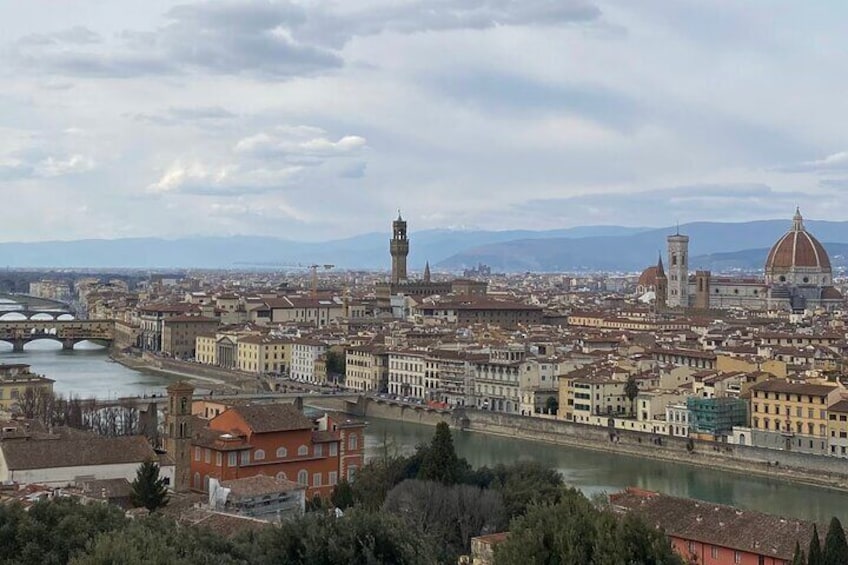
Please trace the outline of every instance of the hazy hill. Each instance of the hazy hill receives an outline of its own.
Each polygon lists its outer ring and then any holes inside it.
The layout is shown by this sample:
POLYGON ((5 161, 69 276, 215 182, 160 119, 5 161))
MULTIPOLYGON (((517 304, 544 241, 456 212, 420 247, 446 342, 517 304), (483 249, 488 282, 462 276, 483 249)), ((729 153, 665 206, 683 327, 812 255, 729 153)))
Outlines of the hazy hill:
MULTIPOLYGON (((0 243, 0 267, 115 268, 279 268, 316 263, 333 264, 342 268, 384 269, 390 265, 388 246, 390 232, 369 234, 323 242, 301 242, 269 237, 234 236, 230 237, 197 237, 169 240, 149 238, 12 243, 0 243)), ((638 270, 655 262, 658 252, 665 254, 665 239, 675 228, 635 228, 616 226, 583 226, 561 230, 539 231, 428 230, 411 233, 409 268, 419 271, 427 260, 438 270, 459 270, 483 262, 500 271, 638 270)), ((698 222, 680 226, 680 231, 690 236, 691 263, 718 271, 727 268, 761 268, 767 250, 791 225, 786 219, 741 223, 698 222)), ((838 244, 848 244, 848 222, 809 221, 808 228, 822 241, 827 243, 831 255, 848 255, 848 249, 838 244)))
MULTIPOLYGON (((382 269, 391 265, 388 250, 390 233, 369 233, 348 238, 323 242, 301 242, 269 237, 234 236, 228 237, 194 237, 169 240, 154 238, 130 238, 122 239, 0 243, 0 267, 17 267, 166 268, 249 268, 263 267, 272 268, 302 264, 333 264, 345 268, 382 269)), ((466 249, 515 239, 558 238, 633 234, 646 229, 615 226, 584 226, 569 229, 545 231, 514 230, 494 231, 427 230, 411 233, 410 268, 421 269, 428 259, 432 264, 466 249)))
MULTIPOLYGON (((511 272, 534 271, 597 270, 637 270, 656 262, 658 252, 665 254, 667 236, 677 228, 664 228, 647 230, 627 235, 573 238, 520 239, 470 248, 439 263, 437 267, 454 270, 484 262, 497 270, 511 272)), ((789 229, 791 223, 783 219, 740 223, 697 222, 680 226, 680 232, 690 236, 690 253, 692 257, 722 253, 745 251, 756 254, 758 249, 769 249, 778 238, 789 229)), ((805 223, 811 232, 823 242, 848 243, 848 222, 809 221, 805 223)), ((763 262, 751 255, 746 266, 755 268, 763 262)))

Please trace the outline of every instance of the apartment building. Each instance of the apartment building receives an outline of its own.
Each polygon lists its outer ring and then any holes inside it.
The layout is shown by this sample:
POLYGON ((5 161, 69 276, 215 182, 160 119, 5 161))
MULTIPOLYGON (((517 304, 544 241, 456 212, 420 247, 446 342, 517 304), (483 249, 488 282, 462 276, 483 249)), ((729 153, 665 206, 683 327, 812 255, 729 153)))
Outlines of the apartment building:
POLYGON ((520 413, 520 376, 525 365, 522 361, 503 362, 486 361, 474 363, 474 391, 477 407, 483 409, 514 414, 520 413))
POLYGON ((388 393, 418 399, 425 399, 424 384, 426 370, 426 359, 427 353, 422 351, 390 351, 388 355, 388 393))
POLYGON ((848 457, 848 400, 839 400, 828 407, 828 421, 827 425, 828 445, 828 455, 845 458, 848 457))
POLYGON ((175 358, 188 360, 195 359, 197 349, 197 337, 215 331, 219 326, 219 320, 215 318, 191 315, 179 315, 163 319, 162 330, 162 352, 175 358))
POLYGON ((293 380, 315 384, 326 384, 326 365, 324 360, 327 352, 327 345, 321 341, 300 338, 292 341, 291 348, 291 360, 290 377, 293 380), (320 369, 323 363, 323 371, 320 369))
POLYGON ((789 381, 781 379, 770 379, 751 386, 750 406, 752 439, 754 445, 778 449, 791 449, 797 451, 824 455, 828 453, 828 408, 840 400, 844 388, 833 383, 823 384, 815 384, 789 381))
POLYGON ((384 347, 376 345, 362 345, 348 348, 345 354, 345 386, 356 391, 367 392, 386 392, 388 388, 388 364, 389 354, 384 347))
POLYGON ((256 335, 254 336, 247 336, 239 340, 237 344, 237 368, 242 371, 257 374, 288 374, 292 352, 292 340, 278 337, 256 335))

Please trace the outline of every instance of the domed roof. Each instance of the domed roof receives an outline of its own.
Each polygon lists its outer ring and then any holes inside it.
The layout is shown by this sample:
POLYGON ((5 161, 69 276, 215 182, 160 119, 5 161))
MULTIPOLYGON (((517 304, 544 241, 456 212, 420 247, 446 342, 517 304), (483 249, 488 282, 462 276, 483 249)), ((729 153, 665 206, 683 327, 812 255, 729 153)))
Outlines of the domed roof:
POLYGON ((766 273, 789 271, 797 268, 816 269, 824 271, 831 271, 831 266, 828 255, 821 243, 805 229, 800 211, 796 209, 792 228, 775 243, 768 255, 766 263, 766 273))
POLYGON ((645 269, 641 274, 638 280, 638 285, 644 287, 651 287, 656 285, 657 273, 657 266, 652 266, 645 269))

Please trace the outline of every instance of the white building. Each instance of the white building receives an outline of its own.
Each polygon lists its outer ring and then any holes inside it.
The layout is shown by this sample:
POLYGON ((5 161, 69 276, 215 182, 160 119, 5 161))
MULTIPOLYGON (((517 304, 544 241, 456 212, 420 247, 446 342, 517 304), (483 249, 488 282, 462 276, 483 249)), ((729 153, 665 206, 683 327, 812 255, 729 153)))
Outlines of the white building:
POLYGON ((0 443, 0 482, 26 484, 36 483, 52 486, 67 486, 83 481, 113 479, 125 479, 131 482, 135 479, 138 468, 145 460, 154 460, 160 463, 160 475, 166 479, 166 483, 171 485, 174 474, 174 461, 161 459, 143 436, 107 437, 92 436, 83 438, 56 437, 48 439, 22 438, 3 439, 0 443))
POLYGON ((291 379, 303 382, 315 383, 319 383, 320 379, 316 372, 316 361, 321 357, 325 355, 327 350, 327 345, 323 342, 312 340, 299 339, 294 341, 291 348, 291 367, 290 371, 291 379))

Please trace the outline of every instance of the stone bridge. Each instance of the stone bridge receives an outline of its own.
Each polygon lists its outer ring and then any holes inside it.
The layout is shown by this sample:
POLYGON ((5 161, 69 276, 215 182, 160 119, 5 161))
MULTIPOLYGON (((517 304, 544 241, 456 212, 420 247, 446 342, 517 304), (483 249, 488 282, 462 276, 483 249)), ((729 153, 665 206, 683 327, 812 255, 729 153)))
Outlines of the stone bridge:
POLYGON ((91 341, 106 346, 110 346, 114 338, 114 322, 110 320, 36 320, 4 321, 0 320, 0 341, 11 343, 14 351, 23 351, 25 344, 40 339, 48 339, 60 342, 65 350, 72 350, 75 344, 82 341, 91 341))
POLYGON ((48 316, 52 319, 58 319, 60 316, 67 315, 73 316, 73 313, 67 309, 21 309, 17 310, 4 310, 0 311, 0 322, 7 321, 17 321, 15 320, 4 320, 5 317, 10 314, 16 314, 24 316, 28 320, 37 315, 48 316))

